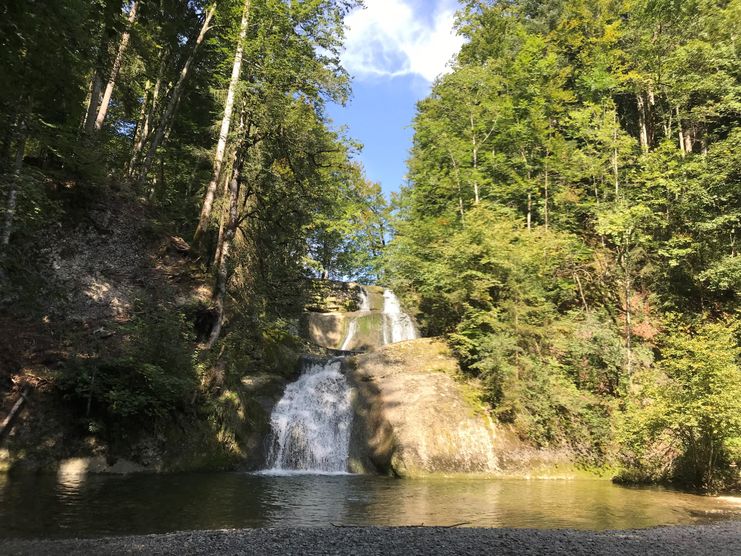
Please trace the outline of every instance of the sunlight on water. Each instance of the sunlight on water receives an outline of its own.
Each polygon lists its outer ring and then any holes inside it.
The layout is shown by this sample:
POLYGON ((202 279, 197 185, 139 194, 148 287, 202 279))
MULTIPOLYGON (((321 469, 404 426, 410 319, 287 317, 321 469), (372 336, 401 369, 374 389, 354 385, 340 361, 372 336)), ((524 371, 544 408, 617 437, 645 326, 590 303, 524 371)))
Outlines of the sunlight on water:
POLYGON ((303 527, 335 524, 388 526, 464 524, 468 526, 601 529, 623 529, 672 524, 708 523, 714 520, 741 518, 741 508, 729 501, 653 488, 623 488, 601 480, 546 481, 487 479, 430 479, 402 480, 360 475, 306 475, 283 472, 279 474, 217 473, 162 475, 90 476, 76 488, 58 483, 55 475, 0 477, 0 537, 66 537, 251 527, 303 527))

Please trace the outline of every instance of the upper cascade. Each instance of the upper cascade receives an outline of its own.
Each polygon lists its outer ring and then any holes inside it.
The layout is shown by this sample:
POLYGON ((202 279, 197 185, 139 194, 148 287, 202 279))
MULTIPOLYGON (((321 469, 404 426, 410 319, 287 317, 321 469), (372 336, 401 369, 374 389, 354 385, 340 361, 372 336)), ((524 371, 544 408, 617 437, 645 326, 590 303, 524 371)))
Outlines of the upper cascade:
POLYGON ((397 296, 389 289, 384 290, 384 308, 383 313, 384 317, 383 338, 384 345, 419 338, 419 334, 410 316, 403 311, 397 296))
POLYGON ((348 324, 345 336, 340 349, 344 351, 364 351, 368 349, 359 338, 360 323, 364 325, 364 335, 366 339, 376 337, 376 345, 384 345, 419 338, 419 333, 411 317, 402 310, 398 297, 389 289, 383 290, 383 301, 381 318, 371 318, 373 313, 369 295, 365 286, 359 286, 360 310, 356 313, 347 315, 348 324))
POLYGON ((420 338, 419 332, 412 317, 404 311, 398 298, 392 290, 376 286, 367 286, 354 283, 331 283, 322 282, 315 287, 323 297, 317 295, 313 304, 309 307, 304 320, 304 334, 316 344, 326 348, 346 352, 367 352, 384 345, 420 338))
POLYGON ((363 312, 367 312, 371 311, 370 299, 367 291, 364 286, 359 286, 359 296, 360 300, 359 311, 363 312))

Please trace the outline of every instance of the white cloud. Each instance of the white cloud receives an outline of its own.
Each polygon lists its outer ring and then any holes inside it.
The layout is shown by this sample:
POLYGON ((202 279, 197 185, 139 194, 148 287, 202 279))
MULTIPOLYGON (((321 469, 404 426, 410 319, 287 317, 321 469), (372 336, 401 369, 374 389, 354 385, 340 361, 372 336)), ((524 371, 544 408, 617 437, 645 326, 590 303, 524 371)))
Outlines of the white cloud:
POLYGON ((377 76, 382 77, 393 77, 407 75, 418 75, 430 82, 446 70, 446 65, 464 41, 453 32, 453 25, 456 2, 452 0, 424 0, 416 3, 412 0, 366 0, 367 8, 354 11, 346 18, 347 32, 345 50, 342 58, 345 68, 352 74, 359 77, 377 76), (422 9, 431 12, 431 17, 423 17, 422 9))

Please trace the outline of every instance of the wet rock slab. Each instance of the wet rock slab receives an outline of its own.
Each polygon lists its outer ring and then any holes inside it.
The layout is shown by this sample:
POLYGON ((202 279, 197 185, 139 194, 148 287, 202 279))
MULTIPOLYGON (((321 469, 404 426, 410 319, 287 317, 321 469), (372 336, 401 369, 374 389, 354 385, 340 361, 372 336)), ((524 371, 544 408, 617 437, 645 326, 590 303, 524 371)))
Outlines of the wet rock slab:
POLYGON ((600 532, 565 530, 444 528, 407 527, 403 528, 342 527, 291 529, 261 529, 208 531, 97 539, 50 541, 0 541, 0 553, 24 555, 73 554, 244 554, 277 555, 290 554, 313 555, 347 554, 368 555, 446 555, 451 554, 514 555, 555 554, 584 555, 734 555, 741 554, 741 521, 708 525, 664 527, 650 529, 600 532))

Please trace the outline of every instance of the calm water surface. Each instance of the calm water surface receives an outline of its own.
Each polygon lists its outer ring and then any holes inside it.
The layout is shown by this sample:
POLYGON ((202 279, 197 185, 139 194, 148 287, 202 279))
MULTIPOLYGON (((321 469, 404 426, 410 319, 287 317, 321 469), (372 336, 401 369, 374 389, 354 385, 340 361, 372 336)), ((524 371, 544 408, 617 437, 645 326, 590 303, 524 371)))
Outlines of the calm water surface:
POLYGON ((463 523, 467 526, 602 529, 647 527, 664 524, 703 523, 718 519, 741 519, 741 507, 725 500, 689 495, 666 490, 625 488, 603 481, 418 479, 405 481, 371 476, 270 476, 235 473, 105 476, 0 476, 0 537, 64 537, 154 533, 187 530, 257 527, 304 527, 336 525, 450 525, 463 523))

